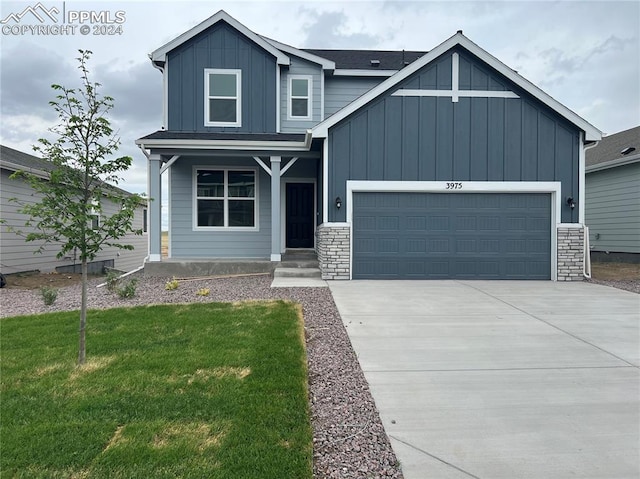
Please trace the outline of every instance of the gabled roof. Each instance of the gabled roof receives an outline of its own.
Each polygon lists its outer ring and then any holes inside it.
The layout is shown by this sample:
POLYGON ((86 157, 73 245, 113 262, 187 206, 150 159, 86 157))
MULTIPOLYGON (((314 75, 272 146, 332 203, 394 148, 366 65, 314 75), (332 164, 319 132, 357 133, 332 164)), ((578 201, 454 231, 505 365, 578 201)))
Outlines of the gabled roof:
POLYGON ((595 127, 511 69, 467 38, 462 33, 458 32, 423 56, 395 74, 322 122, 315 126, 312 131, 314 137, 327 137, 328 129, 368 103, 381 95, 449 50, 459 45, 476 56, 534 97, 585 132, 585 141, 599 141, 603 133, 595 127))
POLYGON ((271 54, 277 59, 277 63, 283 65, 289 65, 291 60, 281 51, 276 48, 260 36, 253 32, 229 15, 222 9, 215 14, 156 50, 149 55, 154 64, 163 64, 166 60, 166 55, 171 51, 222 20, 271 54))
MULTIPOLYGON (((0 168, 12 171, 23 171, 45 179, 49 177, 49 174, 53 171, 55 167, 53 163, 49 161, 0 144, 0 168)), ((131 195, 132 193, 109 183, 105 183, 106 187, 120 192, 126 195, 131 195)))
POLYGON ((0 166, 5 169, 16 171, 20 170, 29 172, 41 176, 46 176, 46 174, 53 170, 53 165, 47 161, 37 157, 3 145, 0 145, 0 166))
POLYGON ((337 69, 381 70, 400 70, 427 53, 423 51, 397 51, 375 50, 346 50, 324 49, 302 49, 306 52, 332 61, 337 69))
POLYGON ((591 148, 586 151, 585 163, 587 172, 600 170, 640 161, 640 126, 633 128, 604 137, 595 147, 591 148))
POLYGON ((262 36, 263 39, 268 42, 276 48, 291 55, 299 57, 322 66, 323 70, 328 70, 330 71, 335 70, 336 66, 334 62, 326 58, 310 53, 310 51, 302 50, 266 37, 262 36))

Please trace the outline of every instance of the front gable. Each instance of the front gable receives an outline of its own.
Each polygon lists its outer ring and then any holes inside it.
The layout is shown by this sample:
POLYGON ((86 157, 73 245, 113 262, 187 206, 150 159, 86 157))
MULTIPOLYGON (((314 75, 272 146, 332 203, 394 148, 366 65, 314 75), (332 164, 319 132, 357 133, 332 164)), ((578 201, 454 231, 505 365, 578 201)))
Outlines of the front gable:
MULTIPOLYGON (((579 165, 580 129, 548 106, 464 48, 456 44, 328 129, 330 197, 346 197, 346 180, 399 181, 529 181, 561 181, 563 195, 577 199, 579 195, 579 165)), ((564 204, 562 211, 562 222, 577 222, 578 212, 564 204)), ((344 221, 344 211, 337 211, 331 221, 344 221)))
POLYGON ((166 53, 167 95, 168 131, 211 132, 276 133, 278 58, 225 21, 221 20, 166 53), (225 127, 217 118, 209 116, 209 101, 216 101, 237 102, 238 114, 225 127), (209 84, 210 75, 218 75, 226 72, 238 81, 238 88, 230 93, 222 91, 229 96, 221 98, 209 84))

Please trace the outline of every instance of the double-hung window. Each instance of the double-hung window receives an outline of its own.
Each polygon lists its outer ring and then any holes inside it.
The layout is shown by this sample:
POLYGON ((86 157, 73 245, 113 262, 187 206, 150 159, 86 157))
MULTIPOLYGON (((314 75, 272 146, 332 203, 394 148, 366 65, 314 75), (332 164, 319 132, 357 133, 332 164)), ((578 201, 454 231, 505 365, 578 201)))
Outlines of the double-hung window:
POLYGON ((205 126, 241 126, 241 70, 231 69, 205 69, 205 77, 204 81, 205 93, 204 120, 205 126))
POLYGON ((289 75, 288 80, 289 94, 288 111, 290 119, 308 120, 312 120, 312 77, 305 75, 289 75))
POLYGON ((196 169, 195 175, 196 189, 194 221, 196 228, 232 229, 257 228, 256 185, 257 170, 213 169, 196 169))

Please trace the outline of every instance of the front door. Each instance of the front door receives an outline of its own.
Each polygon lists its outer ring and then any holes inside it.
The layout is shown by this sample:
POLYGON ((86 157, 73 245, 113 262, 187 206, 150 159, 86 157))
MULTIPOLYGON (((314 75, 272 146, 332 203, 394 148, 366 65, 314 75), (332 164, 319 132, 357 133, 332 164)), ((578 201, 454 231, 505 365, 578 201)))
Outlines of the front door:
POLYGON ((314 183, 286 183, 286 248, 313 248, 314 244, 314 183))

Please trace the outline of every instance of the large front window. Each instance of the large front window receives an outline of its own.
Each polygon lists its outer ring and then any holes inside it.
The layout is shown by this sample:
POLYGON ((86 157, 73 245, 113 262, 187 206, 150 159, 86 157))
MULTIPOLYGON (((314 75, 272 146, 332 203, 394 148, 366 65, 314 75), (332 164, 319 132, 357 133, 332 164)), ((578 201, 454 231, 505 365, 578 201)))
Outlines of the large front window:
POLYGON ((241 71, 232 69, 205 69, 205 126, 241 126, 241 71))
POLYGON ((196 169, 196 226, 200 228, 206 227, 221 228, 256 228, 256 170, 196 169))

